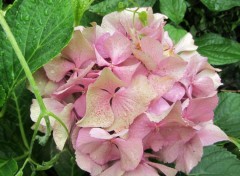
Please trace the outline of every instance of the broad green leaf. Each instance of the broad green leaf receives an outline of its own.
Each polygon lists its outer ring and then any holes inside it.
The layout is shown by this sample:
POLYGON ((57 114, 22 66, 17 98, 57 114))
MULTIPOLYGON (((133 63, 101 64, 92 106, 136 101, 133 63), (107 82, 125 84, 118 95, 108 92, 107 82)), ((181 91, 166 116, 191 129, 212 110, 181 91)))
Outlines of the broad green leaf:
POLYGON ((1 1, 3 0, 0 0, 0 9, 2 9, 3 2, 1 1))
POLYGON ((219 104, 215 111, 215 124, 216 124, 222 129, 230 136, 233 137, 240 138, 240 108, 239 110, 240 104, 240 94, 234 93, 229 93, 225 92, 219 94, 219 104))
POLYGON ((0 159, 9 159, 14 157, 14 158, 24 154, 26 150, 24 146, 19 128, 18 113, 18 111, 21 115, 22 122, 23 124, 27 139, 30 140, 32 135, 33 130, 31 130, 31 125, 32 127, 33 123, 30 118, 30 110, 31 100, 33 96, 31 92, 25 88, 26 86, 24 81, 22 84, 18 86, 15 92, 16 92, 16 99, 11 96, 8 101, 5 112, 4 117, 0 119, 0 159), (16 103, 18 103, 18 107, 17 109, 16 103))
POLYGON ((0 86, 0 107, 3 106, 3 105, 5 101, 6 95, 5 91, 1 85, 0 86))
POLYGON ((198 47, 198 52, 204 56, 208 57, 209 62, 214 65, 221 65, 233 63, 238 62, 240 61, 240 44, 232 40, 222 37, 221 36, 216 34, 211 33, 200 37, 195 40, 196 45, 200 47, 198 47))
POLYGON ((58 176, 64 176, 68 175, 75 176, 84 176, 86 173, 83 171, 76 165, 75 158, 68 150, 66 150, 62 152, 59 158, 57 163, 54 166, 54 168, 58 174, 58 176))
POLYGON ((153 6, 156 1, 157 0, 105 0, 90 7, 90 11, 98 14, 103 16, 114 11, 121 10, 127 7, 146 7, 153 6))
POLYGON ((183 29, 177 28, 172 25, 168 24, 164 26, 164 30, 165 28, 166 32, 167 30, 170 37, 176 45, 176 42, 177 44, 179 40, 186 34, 188 34, 186 33, 188 32, 183 29))
POLYGON ((202 158, 200 163, 193 169, 189 175, 204 176, 239 176, 240 170, 240 160, 237 159, 236 156, 229 152, 225 149, 221 147, 212 145, 214 146, 205 147, 204 150, 204 154, 202 158))
POLYGON ((10 160, 4 160, 0 159, 0 176, 14 176, 18 169, 18 166, 16 161, 12 159, 10 160))
POLYGON ((201 1, 204 5, 208 7, 208 9, 212 10, 213 11, 222 11, 230 9, 233 7, 238 6, 240 6, 240 1, 238 0, 201 0, 201 1))
POLYGON ((167 16, 174 22, 177 24, 179 24, 183 20, 186 10, 186 4, 185 0, 159 0, 160 2, 160 9, 161 13, 165 14, 167 16))
MULTIPOLYGON (((43 0, 39 1, 31 0, 26 1, 24 0, 17 0, 14 4, 7 12, 5 16, 6 20, 10 27, 22 52, 28 63, 32 72, 36 71, 40 67, 58 54, 64 46, 68 43, 71 38, 73 29, 73 24, 74 20, 72 10, 72 4, 67 0, 43 0)), ((8 97, 15 86, 21 82, 25 77, 23 70, 6 36, 1 27, 0 28, 0 49, 1 47, 0 56, 0 83, 7 93, 8 97)))
POLYGON ((75 26, 79 25, 83 15, 85 11, 89 9, 90 6, 93 1, 94 0, 73 0, 74 13, 75 19, 75 26))
POLYGON ((91 26, 91 24, 89 23, 96 22, 97 24, 101 24, 102 16, 99 15, 95 13, 93 13, 88 10, 88 11, 85 12, 82 17, 80 25, 81 24, 83 26, 91 26))

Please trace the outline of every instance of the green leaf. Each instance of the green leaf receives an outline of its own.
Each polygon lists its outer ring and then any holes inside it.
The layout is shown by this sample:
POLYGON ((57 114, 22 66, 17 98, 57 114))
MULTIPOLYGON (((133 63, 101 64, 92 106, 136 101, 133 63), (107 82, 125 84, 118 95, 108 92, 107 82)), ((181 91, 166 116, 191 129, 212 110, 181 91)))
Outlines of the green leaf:
POLYGON ((6 110, 3 118, 0 119, 0 159, 9 159, 14 157, 14 158, 24 154, 26 150, 22 138, 19 128, 19 122, 17 116, 18 112, 20 112, 22 119, 22 121, 27 138, 28 139, 30 140, 32 135, 33 130, 30 128, 33 124, 33 123, 29 117, 30 117, 30 110, 31 100, 33 97, 32 93, 28 90, 26 89, 26 85, 24 81, 22 84, 17 87, 16 95, 17 97, 17 102, 19 106, 17 110, 15 99, 12 97, 10 97, 8 102, 6 105, 6 110))
POLYGON ((0 176, 14 176, 14 175, 17 171, 18 170, 18 166, 15 160, 11 159, 12 160, 4 160, 0 159, 0 176))
POLYGON ((234 93, 229 93, 225 92, 219 94, 219 103, 218 107, 215 110, 215 124, 217 125, 226 132, 229 136, 233 137, 240 138, 240 108, 239 110, 240 104, 240 94, 234 93))
POLYGON ((240 6, 240 1, 238 0, 201 0, 202 3, 209 9, 213 11, 222 11, 230 9, 233 7, 238 6, 240 6))
POLYGON ((96 22, 97 24, 101 24, 101 22, 102 16, 100 16, 95 13, 93 13, 88 10, 88 11, 85 12, 82 17, 81 21, 81 25, 84 26, 91 26, 91 24, 89 23, 96 22))
POLYGON ((239 176, 240 170, 240 160, 237 159, 236 156, 229 152, 225 149, 221 147, 217 146, 210 146, 204 148, 204 154, 200 163, 193 169, 189 175, 206 176, 214 176, 212 175, 219 176, 239 176))
POLYGON ((0 0, 0 9, 2 9, 3 2, 1 1, 3 0, 0 0))
POLYGON ((0 107, 3 106, 4 102, 5 104, 6 94, 4 88, 0 85, 0 107))
POLYGON ((164 30, 168 31, 168 33, 170 37, 173 41, 175 44, 179 42, 179 41, 183 36, 187 34, 187 33, 188 32, 183 29, 177 28, 172 25, 168 24, 164 26, 164 30))
POLYGON ((219 35, 211 33, 212 34, 207 34, 196 39, 195 41, 196 45, 198 45, 199 46, 198 51, 201 55, 208 57, 209 62, 214 65, 221 65, 233 63, 238 62, 240 61, 240 44, 232 40, 222 37, 219 35))
POLYGON ((123 7, 146 7, 153 6, 156 1, 157 0, 105 0, 90 7, 90 11, 98 14, 103 16, 114 11, 121 10, 123 10, 123 7))
POLYGON ((161 13, 162 13, 168 16, 171 20, 177 24, 179 24, 183 20, 186 10, 186 4, 185 0, 159 0, 160 2, 160 9, 161 13))
MULTIPOLYGON (((27 61, 32 72, 36 71, 40 67, 58 54, 64 46, 68 43, 71 38, 73 29, 73 24, 74 20, 72 10, 72 4, 67 0, 51 0, 33 1, 17 0, 14 4, 6 13, 5 18, 12 31, 21 50, 27 61)), ((1 27, 0 28, 0 49, 1 47, 0 56, 0 83, 6 91, 8 97, 15 86, 25 79, 25 75, 21 66, 11 46, 11 45, 1 27)))
POLYGON ((75 176, 84 176, 85 174, 85 172, 83 171, 76 165, 75 158, 68 150, 66 150, 61 153, 57 163, 56 163, 54 167, 59 176, 64 176, 68 175, 75 176))
POLYGON ((88 10, 90 6, 93 1, 94 0, 73 0, 74 13, 75 17, 75 26, 78 26, 80 23, 83 15, 86 10, 88 10))

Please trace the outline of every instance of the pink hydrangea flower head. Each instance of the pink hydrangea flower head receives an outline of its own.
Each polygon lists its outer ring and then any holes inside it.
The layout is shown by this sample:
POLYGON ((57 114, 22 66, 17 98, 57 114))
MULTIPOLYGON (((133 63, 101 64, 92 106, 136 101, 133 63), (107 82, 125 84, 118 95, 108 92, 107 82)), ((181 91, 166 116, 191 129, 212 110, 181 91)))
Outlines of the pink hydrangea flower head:
MULTIPOLYGON (((43 69, 39 70, 35 76, 47 109, 57 115, 66 125, 71 135, 72 146, 75 151, 76 161, 79 167, 94 176, 139 176, 150 175, 157 176, 159 172, 169 176, 174 176, 179 171, 188 173, 198 164, 203 154, 203 147, 228 139, 227 135, 218 127, 213 124, 214 112, 218 102, 217 89, 221 84, 221 80, 217 72, 221 70, 214 68, 207 62, 207 58, 202 56, 197 52, 192 35, 188 33, 175 45, 164 28, 166 16, 159 14, 153 14, 152 8, 133 8, 111 13, 104 17, 100 26, 94 23, 89 27, 76 27, 71 41, 56 58, 45 65, 43 69), (173 168, 166 166, 165 163, 173 163, 173 168), (143 13, 146 19, 140 18, 143 13)), ((49 118, 53 132, 53 137, 58 149, 63 150, 67 137, 66 132, 56 120, 49 118)), ((31 118, 35 123, 40 113, 40 107, 34 99, 31 108, 31 118)), ((42 132, 44 132, 46 124, 41 120, 42 132)))

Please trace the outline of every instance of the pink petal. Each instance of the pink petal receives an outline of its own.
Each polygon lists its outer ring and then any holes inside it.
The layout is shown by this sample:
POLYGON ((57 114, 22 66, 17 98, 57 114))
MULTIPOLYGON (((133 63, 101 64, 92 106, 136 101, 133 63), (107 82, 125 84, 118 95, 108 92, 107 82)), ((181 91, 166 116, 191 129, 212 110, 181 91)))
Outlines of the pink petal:
MULTIPOLYGON (((68 133, 62 125, 57 121, 55 121, 53 128, 53 138, 56 144, 58 149, 61 150, 62 150, 65 144, 68 137, 68 133)), ((69 131, 70 131, 71 125, 71 114, 73 107, 73 105, 72 104, 67 104, 59 115, 59 117, 66 126, 68 130, 69 131)))
POLYGON ((113 72, 122 80, 127 83, 130 83, 134 74, 135 74, 137 69, 139 68, 140 64, 140 62, 139 62, 134 59, 127 58, 127 62, 122 63, 122 64, 117 66, 113 66, 113 72))
POLYGON ((200 122, 208 121, 213 119, 214 114, 213 111, 216 107, 218 103, 218 99, 217 95, 215 95, 211 97, 191 99, 189 103, 189 106, 185 109, 184 116, 184 117, 193 122, 197 124, 200 122))
POLYGON ((181 84, 177 83, 175 83, 172 88, 172 89, 165 94, 164 93, 164 98, 168 100, 168 101, 175 102, 182 99, 185 94, 185 90, 181 84))
POLYGON ((105 41, 104 46, 107 52, 109 57, 111 58, 113 66, 123 62, 124 61, 131 55, 131 43, 129 39, 124 36, 120 33, 115 33, 105 41))
POLYGON ((102 165, 107 163, 107 162, 115 160, 120 158, 119 155, 119 151, 115 144, 112 143, 108 141, 107 141, 105 142, 104 142, 98 147, 93 151, 90 154, 91 159, 97 163, 97 164, 101 164, 102 165))
POLYGON ((75 100, 74 106, 76 113, 77 111, 78 116, 83 117, 85 115, 86 109, 86 94, 81 95, 76 101, 75 100))
POLYGON ((64 59, 61 55, 59 56, 58 56, 51 61, 44 65, 44 68, 49 79, 53 81, 58 82, 62 79, 63 79, 67 72, 75 68, 75 65, 71 62, 70 62, 66 59, 64 59))
MULTIPOLYGON (((52 112, 56 115, 58 116, 64 108, 64 105, 57 101, 57 100, 49 98, 44 98, 43 100, 45 105, 48 110, 52 112)), ((30 116, 32 120, 32 121, 37 122, 37 120, 40 114, 40 108, 38 103, 36 99, 33 99, 32 104, 30 110, 31 113, 30 116)), ((55 119, 51 118, 49 118, 51 126, 53 126, 55 121, 55 119)), ((46 126, 44 118, 42 119, 40 124, 44 126, 46 126)))
POLYGON ((164 166, 166 165, 151 162, 147 162, 150 166, 154 167, 161 171, 161 172, 167 176, 175 176, 176 175, 178 171, 177 170, 170 167, 164 166))
POLYGON ((152 38, 148 37, 143 37, 140 42, 140 48, 139 50, 135 49, 134 48, 133 52, 136 58, 140 60, 149 70, 155 70, 157 67, 159 63, 163 58, 163 51, 162 46, 160 42, 152 38))
POLYGON ((161 114, 170 108, 170 106, 163 98, 159 98, 159 99, 154 100, 149 107, 148 112, 154 114, 159 115, 161 114))
POLYGON ((156 94, 154 90, 149 84, 147 78, 143 76, 139 76, 133 80, 131 86, 126 89, 120 90, 116 92, 112 100, 112 107, 115 119, 113 124, 110 128, 109 130, 114 130, 119 131, 123 129, 128 128, 131 123, 132 125, 132 123, 136 117, 146 111, 152 99, 153 100, 156 96, 156 94))
POLYGON ((124 170, 129 171, 127 170, 132 170, 136 168, 141 160, 143 153, 143 148, 141 139, 136 139, 132 138, 130 139, 124 140, 120 138, 116 138, 114 141, 114 142, 117 146, 120 152, 121 160, 121 166, 124 170))
POLYGON ((194 46, 194 41, 192 35, 189 33, 187 33, 175 46, 175 53, 178 53, 186 51, 193 51, 197 50, 198 47, 195 44, 194 46))
POLYGON ((76 147, 81 151, 85 153, 90 153, 92 151, 104 142, 106 140, 91 137, 90 134, 91 128, 80 128, 80 130, 79 130, 76 142, 76 147))
POLYGON ((139 164, 137 168, 132 171, 130 171, 126 172, 123 176, 159 176, 158 172, 153 168, 151 167, 147 164, 143 163, 144 164, 139 164))
MULTIPOLYGON (((41 95, 44 95, 45 93, 45 88, 47 84, 49 81, 49 80, 46 75, 46 73, 44 69, 40 69, 36 71, 33 76, 34 76, 35 81, 39 90, 41 95)), ((27 88, 32 92, 33 92, 32 89, 32 88, 29 84, 27 88)))
POLYGON ((105 29, 112 34, 117 31, 121 32, 123 34, 125 33, 125 29, 124 28, 120 22, 120 17, 119 12, 115 12, 108 14, 103 17, 101 27, 105 29))
POLYGON ((78 69, 84 62, 85 62, 89 60, 95 60, 95 54, 93 48, 83 35, 81 31, 78 30, 74 32, 73 37, 67 47, 66 47, 62 50, 62 54, 73 61, 78 69))
POLYGON ((107 58, 109 57, 108 52, 104 46, 104 44, 111 35, 108 33, 106 33, 102 35, 96 40, 95 44, 95 48, 96 56, 98 56, 97 59, 100 59, 96 61, 100 64, 102 64, 99 66, 103 66, 102 63, 103 65, 105 61, 105 65, 107 61, 102 58, 107 58))
POLYGON ((76 150, 75 152, 77 165, 83 170, 88 172, 91 173, 92 176, 96 176, 102 172, 103 168, 102 166, 95 163, 90 157, 85 154, 81 153, 80 151, 76 150))
POLYGON ((122 169, 119 161, 118 161, 111 166, 102 172, 99 176, 123 176, 123 175, 125 171, 122 169))
POLYGON ((169 57, 161 61, 157 70, 156 69, 156 74, 160 75, 161 76, 168 76, 174 78, 176 80, 178 80, 182 78, 185 72, 187 63, 183 60, 181 58, 175 57, 169 57))
POLYGON ((199 73, 198 72, 197 78, 200 77, 208 77, 213 81, 214 87, 216 90, 221 84, 222 86, 221 79, 218 74, 214 71, 209 69, 206 69, 204 70, 199 73))
POLYGON ((177 169, 186 173, 189 173, 192 169, 192 168, 196 166, 201 159, 201 158, 203 154, 203 147, 200 140, 196 135, 194 138, 193 138, 187 143, 184 146, 183 152, 181 156, 180 155, 176 161, 176 169, 177 169))
POLYGON ((203 124, 203 125, 199 132, 198 130, 198 135, 200 139, 203 146, 206 146, 211 145, 215 143, 220 141, 229 140, 228 136, 218 127, 211 122, 207 122, 203 124))
POLYGON ((170 109, 166 111, 168 112, 166 116, 161 122, 163 124, 177 123, 179 125, 183 125, 183 126, 187 125, 186 121, 182 118, 182 109, 180 101, 177 101, 176 103, 172 105, 170 109))
POLYGON ((130 126, 129 133, 129 137, 133 138, 137 138, 142 139, 148 134, 149 134, 150 131, 156 127, 151 124, 153 123, 149 121, 148 117, 145 116, 147 115, 143 115, 139 116, 139 117, 135 119, 134 123, 130 126))
POLYGON ((175 82, 175 79, 171 78, 173 77, 166 76, 162 77, 155 75, 150 75, 148 78, 150 83, 153 87, 157 93, 159 98, 160 97, 161 97, 167 92, 171 89, 175 82))
POLYGON ((102 72, 98 79, 90 86, 89 85, 89 89, 87 93, 87 104, 86 113, 82 120, 78 121, 77 125, 81 127, 108 127, 112 125, 114 121, 114 115, 112 111, 112 109, 110 105, 110 100, 116 88, 124 85, 110 70, 106 68, 102 72))
POLYGON ((90 136, 95 138, 108 140, 113 138, 108 132, 103 129, 99 128, 92 128, 90 131, 90 136))
POLYGON ((204 97, 212 95, 214 92, 215 94, 216 89, 214 87, 213 80, 208 77, 197 77, 199 78, 195 79, 192 86, 193 86, 193 93, 192 91, 193 96, 198 97, 204 97))

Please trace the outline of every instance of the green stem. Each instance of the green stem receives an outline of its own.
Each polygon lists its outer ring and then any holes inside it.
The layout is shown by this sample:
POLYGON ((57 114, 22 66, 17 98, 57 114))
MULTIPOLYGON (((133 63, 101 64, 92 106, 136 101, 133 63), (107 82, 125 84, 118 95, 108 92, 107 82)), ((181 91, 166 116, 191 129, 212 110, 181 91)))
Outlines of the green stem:
POLYGON ((19 161, 27 157, 29 153, 27 152, 26 152, 20 156, 13 158, 14 160, 19 161))
MULTIPOLYGON (((11 44, 22 66, 28 80, 32 88, 34 94, 37 100, 40 107, 41 111, 42 112, 46 114, 47 110, 45 106, 39 90, 38 89, 37 85, 33 77, 30 69, 19 47, 12 32, 7 23, 4 17, 3 13, 4 12, 0 10, 0 23, 7 36, 7 37, 11 44)), ((47 133, 50 131, 50 122, 48 117, 44 117, 46 122, 47 130, 48 128, 47 133)), ((48 134, 46 134, 46 136, 51 136, 48 134)))
POLYGON ((67 128, 63 121, 57 116, 51 112, 48 112, 48 115, 55 119, 57 121, 62 125, 66 132, 67 132, 69 138, 69 133, 67 128))
POLYGON ((13 93, 13 97, 16 105, 17 115, 18 118, 20 131, 23 142, 26 148, 29 149, 29 146, 25 133, 22 121, 22 118, 19 106, 17 97, 14 91, 13 93))
POLYGON ((29 151, 30 155, 31 155, 33 148, 34 142, 36 138, 36 137, 40 124, 41 121, 44 116, 41 114, 40 114, 36 123, 35 124, 34 130, 30 145, 29 151))

